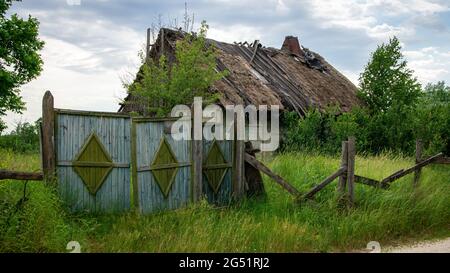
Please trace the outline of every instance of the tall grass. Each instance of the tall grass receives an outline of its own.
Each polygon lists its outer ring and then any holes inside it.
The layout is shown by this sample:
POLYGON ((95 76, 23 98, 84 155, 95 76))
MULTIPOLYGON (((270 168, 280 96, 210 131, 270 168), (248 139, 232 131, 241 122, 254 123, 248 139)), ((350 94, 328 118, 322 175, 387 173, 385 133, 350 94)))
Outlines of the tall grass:
MULTIPOLYGON (((450 167, 433 165, 424 169, 419 187, 413 190, 411 175, 393 183, 392 189, 386 191, 361 185, 356 186, 356 208, 349 210, 337 209, 335 183, 317 194, 316 200, 297 206, 288 194, 266 177, 265 182, 269 198, 265 201, 248 201, 226 208, 217 208, 204 202, 183 209, 144 216, 136 214, 94 216, 90 215, 72 215, 67 212, 54 191, 38 183, 29 184, 29 199, 8 224, 5 220, 7 213, 1 206, 0 251, 15 252, 63 252, 68 241, 75 240, 81 243, 82 251, 93 252, 293 252, 348 251, 364 248, 369 241, 378 241, 383 245, 414 239, 423 239, 450 235, 450 167)), ((340 159, 316 154, 286 154, 275 157, 269 164, 273 170, 304 192, 337 169, 340 159)), ((387 154, 375 157, 357 157, 356 174, 378 179, 383 178, 398 170, 413 165, 412 159, 387 154)), ((23 190, 23 182, 8 182, 0 184, 1 201, 9 206, 20 200, 23 190)), ((8 154, 13 160, 0 160, 0 168, 14 166, 23 170, 32 169, 37 166, 37 159, 8 154)))

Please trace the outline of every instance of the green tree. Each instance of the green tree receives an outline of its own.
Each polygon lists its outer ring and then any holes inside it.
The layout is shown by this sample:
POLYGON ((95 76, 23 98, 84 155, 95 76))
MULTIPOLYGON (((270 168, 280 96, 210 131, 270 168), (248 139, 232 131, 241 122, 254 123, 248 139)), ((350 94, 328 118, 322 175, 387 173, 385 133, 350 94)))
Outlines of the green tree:
POLYGON ((139 98, 139 103, 145 105, 147 113, 151 115, 164 116, 168 115, 174 106, 182 104, 188 105, 193 102, 194 97, 203 97, 204 102, 212 102, 217 99, 217 94, 211 93, 209 89, 213 83, 226 75, 226 71, 218 72, 216 69, 216 50, 213 45, 208 45, 206 41, 206 37, 208 25, 203 21, 201 27, 197 34, 186 33, 183 39, 177 42, 175 52, 176 62, 169 64, 164 54, 158 61, 149 60, 141 68, 141 79, 128 86, 128 91, 132 94, 139 98))
MULTIPOLYGON (((0 117, 6 114, 6 111, 13 111, 19 113, 26 107, 20 95, 20 86, 29 82, 40 74, 43 63, 39 51, 43 48, 44 44, 38 37, 39 23, 37 19, 29 16, 27 20, 20 18, 15 14, 7 18, 5 14, 15 0, 0 0, 0 117)), ((0 129, 5 126, 0 120, 0 129)))
POLYGON ((4 135, 0 135, 0 149, 10 150, 21 153, 30 152, 38 152, 40 148, 40 140, 39 136, 41 119, 40 119, 33 123, 23 122, 18 123, 13 131, 8 134, 4 135))
POLYGON ((449 105, 450 103, 450 86, 446 86, 446 84, 444 81, 440 81, 435 84, 430 83, 425 87, 424 92, 423 100, 428 104, 435 105, 449 105))
POLYGON ((446 86, 445 82, 442 81, 435 84, 428 84, 425 89, 424 95, 421 99, 415 114, 418 116, 419 121, 418 121, 416 130, 418 138, 422 139, 427 149, 427 154, 434 154, 439 152, 443 152, 447 155, 450 155, 450 86, 446 86))
POLYGON ((388 110, 393 107, 408 107, 413 106, 417 103, 421 93, 421 87, 417 80, 413 75, 413 71, 407 68, 407 62, 404 58, 401 52, 401 46, 398 39, 396 37, 389 39, 389 43, 378 46, 375 52, 371 55, 371 59, 365 68, 359 79, 360 83, 360 90, 359 95, 366 104, 372 113, 383 112, 388 110))

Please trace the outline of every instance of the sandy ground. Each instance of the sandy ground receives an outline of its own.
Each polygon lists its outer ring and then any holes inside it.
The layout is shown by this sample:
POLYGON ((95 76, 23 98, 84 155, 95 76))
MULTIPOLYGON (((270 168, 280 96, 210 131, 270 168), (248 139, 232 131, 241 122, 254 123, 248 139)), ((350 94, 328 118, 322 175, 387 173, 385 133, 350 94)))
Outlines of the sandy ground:
POLYGON ((422 242, 412 245, 397 247, 389 247, 383 250, 382 252, 394 253, 450 253, 450 238, 448 238, 444 240, 434 241, 428 241, 422 242))

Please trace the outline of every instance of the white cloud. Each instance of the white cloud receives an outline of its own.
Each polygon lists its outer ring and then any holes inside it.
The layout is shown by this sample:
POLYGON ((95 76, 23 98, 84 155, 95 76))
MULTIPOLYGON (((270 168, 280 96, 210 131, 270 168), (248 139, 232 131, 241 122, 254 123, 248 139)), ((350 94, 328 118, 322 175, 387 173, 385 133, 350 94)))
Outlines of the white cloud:
POLYGON ((438 48, 434 47, 427 47, 419 50, 415 50, 405 51, 404 54, 408 61, 408 66, 415 71, 415 75, 418 77, 419 81, 423 84, 444 80, 448 83, 450 83, 450 51, 442 51, 438 48))
POLYGON ((253 42, 253 40, 257 39, 261 39, 262 34, 259 28, 254 27, 240 24, 226 26, 222 26, 219 28, 215 27, 211 27, 208 31, 208 38, 220 41, 229 43, 245 41, 253 42))
POLYGON ((414 29, 400 26, 395 27, 387 24, 385 23, 381 23, 383 24, 372 26, 374 27, 368 27, 366 30, 368 35, 378 41, 385 41, 394 36, 411 37, 412 37, 416 34, 414 29))
POLYGON ((437 13, 446 12, 450 10, 449 3, 440 3, 430 0, 415 0, 411 1, 399 0, 368 0, 364 1, 352 0, 336 0, 332 1, 322 0, 308 0, 309 4, 308 6, 311 12, 313 18, 317 19, 321 27, 326 28, 338 28, 351 29, 363 31, 371 38, 378 41, 382 41, 394 35, 400 36, 403 38, 412 38, 415 34, 415 25, 407 24, 407 21, 400 20, 395 23, 388 23, 385 21, 386 17, 396 17, 403 16, 410 17, 412 16, 419 17, 423 20, 433 21, 429 19, 437 13))

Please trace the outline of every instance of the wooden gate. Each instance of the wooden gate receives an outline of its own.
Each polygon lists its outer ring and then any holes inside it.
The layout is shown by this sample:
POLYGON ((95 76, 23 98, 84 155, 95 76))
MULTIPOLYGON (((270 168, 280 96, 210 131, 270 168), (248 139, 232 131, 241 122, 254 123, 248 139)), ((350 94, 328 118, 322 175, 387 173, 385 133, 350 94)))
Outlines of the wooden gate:
POLYGON ((128 116, 109 113, 93 113, 63 110, 55 110, 55 129, 56 167, 60 195, 70 208, 75 211, 104 212, 121 212, 130 209, 130 173, 131 157, 130 153, 131 147, 131 120, 128 116))
MULTIPOLYGON (((135 205, 144 213, 178 208, 184 206, 190 201, 191 179, 191 146, 189 141, 185 140, 181 140, 175 141, 170 132, 171 119, 161 119, 135 118, 133 121, 133 148, 132 152, 133 156, 133 175, 133 184, 135 205)), ((190 134, 190 132, 186 132, 183 134, 190 134)))
POLYGON ((174 140, 175 136, 171 134, 171 125, 176 119, 165 119, 134 117, 124 114, 53 109, 53 98, 49 92, 44 96, 42 140, 42 154, 44 174, 48 177, 56 174, 60 196, 72 211, 105 212, 122 212, 130 210, 133 206, 142 213, 146 213, 180 208, 191 202, 196 202, 204 197, 213 204, 226 205, 233 199, 238 200, 243 194, 244 173, 244 154, 243 143, 232 141, 190 141, 188 137, 192 132, 181 132, 186 135, 180 140, 174 140))
POLYGON ((216 141, 218 140, 209 141, 203 140, 203 193, 205 193, 207 199, 210 203, 214 203, 220 205, 226 205, 231 201, 233 192, 233 185, 232 180, 233 176, 234 150, 234 141, 216 141))

